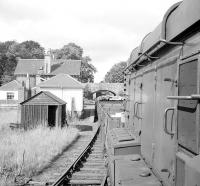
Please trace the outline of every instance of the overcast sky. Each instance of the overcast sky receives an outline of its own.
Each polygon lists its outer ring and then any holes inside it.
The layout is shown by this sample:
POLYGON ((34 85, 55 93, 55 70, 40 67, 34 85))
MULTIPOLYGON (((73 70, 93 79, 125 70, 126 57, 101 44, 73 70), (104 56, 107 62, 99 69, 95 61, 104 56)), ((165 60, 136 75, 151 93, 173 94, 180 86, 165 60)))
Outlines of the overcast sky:
POLYGON ((95 83, 103 80, 106 72, 116 63, 127 60, 130 54, 132 49, 136 47, 147 33, 153 30, 161 21, 164 14, 170 6, 177 2, 177 0, 0 0, 0 41, 13 40, 19 42, 27 40, 33 40, 39 42, 43 47, 52 49, 59 48, 68 43, 73 42, 82 47, 84 51, 84 55, 88 55, 92 58, 92 62, 97 68, 98 72, 95 76, 95 83))

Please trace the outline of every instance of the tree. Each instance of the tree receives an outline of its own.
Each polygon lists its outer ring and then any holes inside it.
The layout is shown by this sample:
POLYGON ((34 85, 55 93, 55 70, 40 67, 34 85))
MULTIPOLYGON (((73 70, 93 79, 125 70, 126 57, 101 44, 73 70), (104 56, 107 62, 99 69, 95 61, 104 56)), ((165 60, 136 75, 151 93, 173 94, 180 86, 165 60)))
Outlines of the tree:
POLYGON ((96 69, 91 63, 91 58, 88 56, 83 56, 83 49, 79 46, 74 43, 70 43, 66 45, 65 45, 60 49, 53 50, 52 53, 53 53, 55 58, 58 59, 66 59, 79 60, 83 61, 81 63, 81 68, 80 77, 77 79, 83 83, 90 82, 94 82, 94 74, 97 70, 96 69))
POLYGON ((104 78, 105 82, 110 83, 122 83, 124 82, 124 78, 123 71, 126 67, 127 66, 126 62, 121 62, 116 64, 109 70, 111 71, 108 71, 104 78))
POLYGON ((34 41, 27 41, 20 43, 15 42, 17 41, 8 41, 4 42, 0 42, 0 84, 5 83, 13 78, 14 71, 17 64, 17 57, 22 58, 34 59, 37 58, 44 58, 44 50, 40 45, 40 44, 34 41), (4 78, 6 77, 11 77, 9 78, 4 78))
POLYGON ((91 60, 89 56, 86 56, 82 58, 81 69, 79 80, 80 81, 83 83, 92 82, 94 82, 94 73, 98 72, 97 71, 95 67, 90 63, 91 60))
POLYGON ((19 44, 15 45, 13 45, 12 49, 16 56, 17 57, 19 57, 23 59, 44 59, 44 48, 40 46, 41 45, 37 42, 33 41, 29 40, 31 41, 25 41, 19 44))
POLYGON ((69 59, 80 60, 82 57, 83 53, 83 49, 79 46, 74 43, 70 43, 66 45, 64 45, 61 49, 57 49, 53 51, 54 55, 56 59, 69 59))
POLYGON ((93 98, 91 90, 88 84, 84 87, 84 93, 83 91, 84 95, 83 94, 84 98, 86 98, 90 100, 93 98))
POLYGON ((12 76, 17 63, 16 57, 12 50, 12 47, 17 44, 15 41, 8 41, 4 42, 0 42, 0 84, 4 83, 5 76, 12 76))

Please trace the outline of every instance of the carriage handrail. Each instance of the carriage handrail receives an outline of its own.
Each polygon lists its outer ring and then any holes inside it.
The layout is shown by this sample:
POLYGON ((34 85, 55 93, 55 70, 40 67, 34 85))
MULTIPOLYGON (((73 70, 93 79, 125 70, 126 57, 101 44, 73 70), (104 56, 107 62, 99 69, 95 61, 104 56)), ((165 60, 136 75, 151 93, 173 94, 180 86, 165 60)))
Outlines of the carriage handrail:
POLYGON ((194 95, 186 96, 167 96, 167 99, 183 100, 200 100, 200 94, 192 94, 194 95))
MULTIPOLYGON (((164 113, 164 132, 169 135, 173 136, 175 133, 174 132, 170 132, 167 127, 167 117, 168 113, 170 110, 174 112, 171 114, 173 114, 174 114, 175 108, 176 107, 170 107, 166 109, 164 113)), ((171 123, 173 119, 173 117, 174 116, 172 115, 172 116, 171 123)))
POLYGON ((138 105, 140 104, 144 104, 141 102, 135 102, 134 105, 134 116, 138 119, 142 119, 142 117, 138 116, 138 105))

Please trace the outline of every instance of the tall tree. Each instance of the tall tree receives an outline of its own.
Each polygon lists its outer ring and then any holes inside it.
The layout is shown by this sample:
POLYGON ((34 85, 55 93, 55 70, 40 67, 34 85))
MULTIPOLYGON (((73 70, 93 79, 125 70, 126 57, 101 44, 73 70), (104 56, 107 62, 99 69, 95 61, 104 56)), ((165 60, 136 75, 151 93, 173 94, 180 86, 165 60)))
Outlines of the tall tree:
POLYGON ((5 83, 8 81, 12 79, 13 75, 17 62, 17 57, 24 58, 32 59, 37 58, 44 58, 44 50, 40 45, 40 44, 34 41, 27 41, 20 43, 15 42, 17 41, 7 41, 5 42, 0 42, 0 84, 5 83), (5 78, 8 77, 10 78, 5 78))
POLYGON ((41 45, 37 42, 31 40, 29 41, 25 41, 19 44, 13 46, 12 49, 16 56, 17 57, 19 57, 23 59, 43 59, 44 57, 44 48, 40 46, 41 45))
POLYGON ((97 70, 96 69, 91 63, 91 58, 88 56, 83 56, 83 49, 79 46, 74 43, 70 43, 66 45, 65 45, 60 49, 53 50, 54 57, 57 59, 68 59, 81 60, 81 73, 79 78, 77 79, 83 83, 90 82, 94 82, 94 74, 97 70))
POLYGON ((90 63, 91 59, 89 56, 86 56, 82 58, 81 71, 80 77, 79 80, 80 81, 83 83, 92 82, 94 82, 94 73, 98 72, 97 71, 97 69, 90 63))
POLYGON ((79 46, 74 43, 70 43, 66 45, 64 45, 61 49, 57 49, 53 51, 54 53, 55 58, 58 59, 69 59, 80 60, 82 57, 83 53, 83 49, 79 46))
POLYGON ((116 64, 107 72, 107 74, 105 76, 104 80, 106 81, 104 82, 111 83, 122 83, 124 82, 124 78, 123 71, 126 67, 127 66, 126 62, 121 62, 116 64))
POLYGON ((4 42, 0 42, 0 84, 4 83, 5 79, 6 79, 5 76, 12 76, 17 63, 16 57, 12 50, 12 47, 18 44, 14 41, 8 41, 4 42))

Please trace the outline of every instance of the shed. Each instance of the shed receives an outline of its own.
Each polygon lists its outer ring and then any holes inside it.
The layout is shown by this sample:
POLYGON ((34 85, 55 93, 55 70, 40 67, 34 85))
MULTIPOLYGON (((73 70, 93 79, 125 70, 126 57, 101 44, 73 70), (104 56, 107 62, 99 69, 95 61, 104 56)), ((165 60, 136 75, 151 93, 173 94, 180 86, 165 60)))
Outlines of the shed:
POLYGON ((32 128, 33 128, 39 125, 52 127, 57 126, 63 126, 65 122, 66 112, 65 113, 66 107, 66 102, 65 102, 56 96, 46 91, 42 91, 28 99, 21 103, 21 122, 25 129, 32 128))

